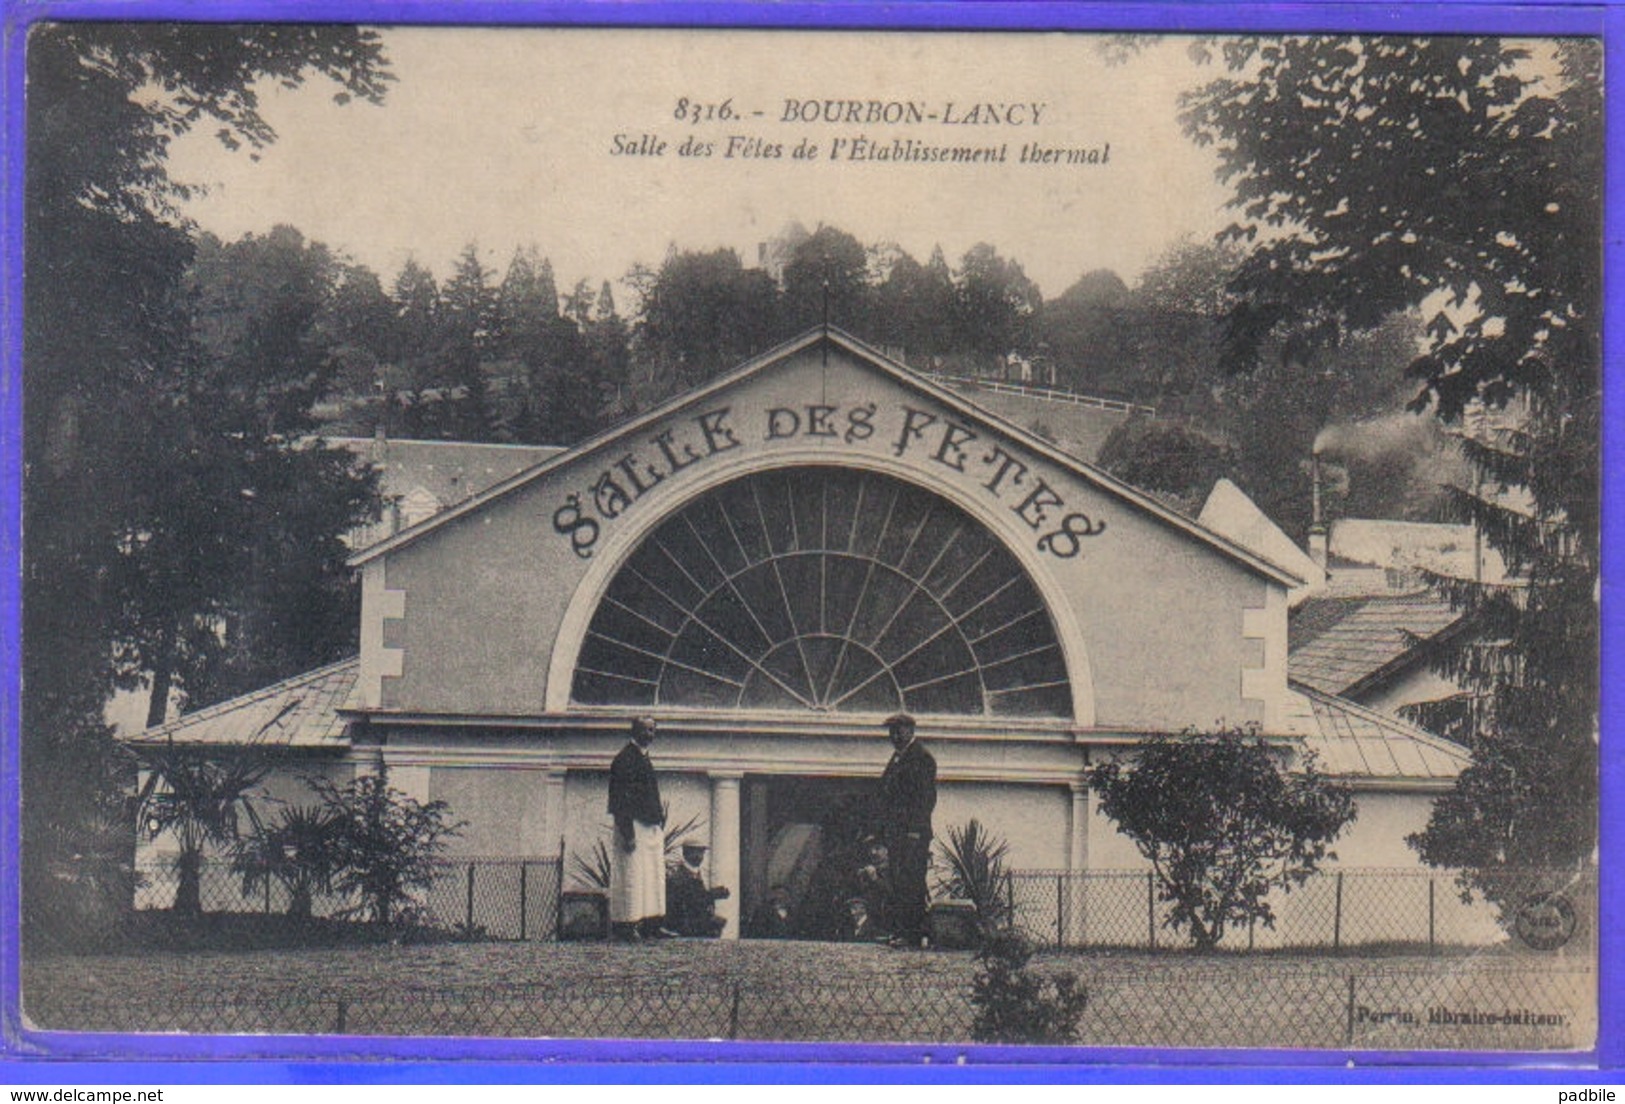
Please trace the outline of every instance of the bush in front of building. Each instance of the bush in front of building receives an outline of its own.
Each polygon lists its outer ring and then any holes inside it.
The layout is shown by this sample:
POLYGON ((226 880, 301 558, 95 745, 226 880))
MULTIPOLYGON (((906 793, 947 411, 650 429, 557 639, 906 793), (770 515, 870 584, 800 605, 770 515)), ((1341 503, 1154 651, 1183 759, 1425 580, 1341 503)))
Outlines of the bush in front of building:
POLYGON ((972 1036, 977 1042, 1060 1045, 1076 1043, 1078 1026, 1087 1005, 1087 990, 1073 974, 1059 973, 1047 976, 1029 968, 1033 948, 1018 932, 989 932, 976 956, 977 967, 970 1000, 973 1008, 972 1036))
POLYGON ((412 922, 416 918, 418 897, 432 886, 448 840, 459 833, 463 822, 453 821, 446 801, 421 802, 389 785, 387 768, 380 756, 375 769, 339 787, 324 779, 311 779, 319 800, 334 819, 333 859, 336 868, 331 887, 339 894, 354 896, 360 903, 344 912, 382 926, 412 922))
POLYGON ((1195 949, 1206 952, 1217 946, 1228 928, 1257 923, 1273 929, 1275 917, 1268 898, 1275 889, 1286 892, 1310 879, 1324 860, 1336 858, 1329 846, 1356 817, 1352 793, 1319 773, 1310 755, 1290 771, 1253 726, 1210 733, 1189 729, 1179 735, 1157 734, 1142 740, 1128 760, 1098 764, 1090 774, 1090 784, 1100 798, 1102 810, 1153 865, 1161 899, 1173 905, 1164 924, 1187 932, 1195 949))

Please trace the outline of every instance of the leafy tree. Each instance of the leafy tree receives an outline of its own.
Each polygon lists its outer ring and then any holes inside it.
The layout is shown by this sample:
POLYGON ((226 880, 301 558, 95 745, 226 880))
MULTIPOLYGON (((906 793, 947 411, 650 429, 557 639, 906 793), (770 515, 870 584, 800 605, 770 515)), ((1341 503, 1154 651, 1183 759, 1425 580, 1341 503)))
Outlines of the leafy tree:
POLYGON ((875 337, 882 342, 902 346, 908 359, 922 367, 955 350, 954 327, 956 315, 956 293, 951 270, 938 246, 924 266, 907 254, 897 257, 876 291, 875 337))
POLYGON ((672 252, 654 275, 643 294, 635 340, 642 371, 663 394, 701 382, 740 363, 782 336, 778 321, 778 290, 766 272, 744 269, 737 254, 729 248, 706 253, 672 252))
POLYGON ((1120 423, 1105 440, 1096 462, 1110 473, 1138 487, 1166 496, 1187 513, 1195 513, 1216 481, 1229 473, 1234 463, 1230 448, 1177 421, 1136 418, 1120 423))
POLYGON ((333 818, 334 891, 360 899, 353 912, 380 926, 409 920, 418 893, 432 886, 440 858, 450 838, 460 832, 461 822, 451 821, 448 803, 439 800, 422 803, 389 785, 387 768, 380 754, 374 769, 339 787, 326 779, 311 780, 325 813, 333 818))
POLYGON ((961 259, 957 281, 956 333, 960 349, 970 355, 978 370, 984 372, 994 369, 1007 354, 1032 352, 1034 340, 1032 325, 1043 299, 1036 285, 1026 276, 1019 262, 1000 256, 995 246, 978 242, 961 259))
POLYGON ((1492 38, 1372 38, 1349 36, 1227 39, 1218 49, 1229 74, 1189 96, 1183 120, 1192 138, 1215 149, 1238 217, 1227 238, 1252 244, 1230 287, 1239 300, 1226 318, 1232 360, 1247 364, 1272 335, 1286 333, 1295 351, 1323 347, 1400 310, 1427 311, 1427 345, 1407 369, 1422 387, 1414 403, 1450 423, 1500 417, 1504 428, 1472 432, 1462 447, 1481 477, 1456 500, 1518 577, 1511 586, 1446 588, 1496 646, 1465 646, 1442 664, 1478 703, 1470 765, 1413 842, 1428 863, 1468 867, 1476 884, 1493 892, 1498 870, 1585 863, 1596 842, 1598 659, 1597 577, 1599 529, 1602 114, 1601 47, 1595 39, 1564 39, 1538 59, 1529 45, 1492 38))
POLYGON ((146 778, 138 795, 139 815, 149 839, 171 834, 178 848, 175 860, 178 883, 173 909, 180 916, 194 920, 202 916, 201 869, 210 848, 231 848, 238 842, 242 819, 246 819, 256 833, 260 825, 252 796, 274 763, 259 749, 233 750, 166 743, 144 746, 137 751, 146 778))
POLYGON ((22 698, 25 910, 46 909, 82 829, 118 813, 119 799, 106 789, 118 777, 101 711, 113 684, 112 620, 121 601, 109 580, 131 537, 152 527, 140 513, 151 501, 132 493, 168 477, 153 462, 155 441, 138 413, 170 400, 153 392, 156 370, 186 355, 192 327, 180 291, 193 243, 171 216, 185 189, 166 175, 169 141, 198 125, 213 125, 227 146, 257 148, 275 139, 252 86, 263 77, 294 86, 314 75, 337 81, 339 98, 380 99, 387 80, 379 37, 354 27, 151 23, 39 23, 29 33, 24 246, 31 265, 24 291, 23 373, 24 535, 22 698))
POLYGON ((977 968, 972 985, 971 1003, 973 1008, 972 1037, 979 1042, 1011 1044, 1065 1045, 1077 1042, 1078 1025, 1087 1006, 1087 991, 1072 973, 1041 974, 1029 967, 1033 947, 1017 932, 998 932, 989 936, 975 956, 977 968))
POLYGON ((1136 384, 1134 363, 1128 343, 1131 335, 1125 324, 1124 311, 1130 300, 1129 290, 1117 274, 1105 269, 1084 274, 1057 298, 1044 303, 1036 321, 1038 339, 1056 364, 1067 366, 1061 382, 1091 394, 1121 394, 1142 401, 1155 399, 1136 384))
POLYGON ((794 248, 782 276, 785 330, 799 332, 820 324, 824 319, 826 301, 830 323, 850 332, 860 334, 867 332, 872 311, 872 291, 868 277, 868 256, 864 247, 854 236, 833 227, 822 225, 794 248))
POLYGON ((1233 729, 1210 734, 1188 730, 1176 737, 1158 733, 1140 742, 1131 763, 1112 761, 1095 766, 1089 782, 1100 798, 1102 810, 1153 865, 1160 899, 1173 905, 1165 925, 1188 930, 1195 948, 1207 952, 1219 944, 1227 929, 1257 921, 1271 928, 1275 917, 1267 896, 1276 889, 1286 892, 1306 881, 1331 854, 1328 847, 1356 815, 1351 792, 1318 773, 1311 755, 1289 773, 1254 729, 1233 729))

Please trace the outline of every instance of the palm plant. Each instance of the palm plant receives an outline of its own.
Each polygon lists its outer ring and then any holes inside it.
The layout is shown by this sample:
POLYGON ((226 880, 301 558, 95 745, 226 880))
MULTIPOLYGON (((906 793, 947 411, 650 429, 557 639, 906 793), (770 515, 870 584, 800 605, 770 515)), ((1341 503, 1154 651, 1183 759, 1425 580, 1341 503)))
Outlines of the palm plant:
POLYGON ((150 839, 170 832, 179 846, 175 861, 179 881, 172 909, 181 916, 194 919, 202 916, 201 873, 205 852, 209 847, 231 847, 239 838, 240 817, 247 819, 256 833, 261 826, 250 795, 270 770, 273 763, 259 750, 206 749, 169 743, 140 749, 138 754, 145 777, 138 793, 140 818, 150 839))
POLYGON ((242 841, 233 852, 233 871, 242 878, 244 896, 250 896, 276 882, 288 891, 287 916, 298 921, 311 918, 315 894, 330 894, 341 860, 338 845, 339 819, 332 810, 320 805, 290 805, 281 810, 275 822, 242 841))
POLYGON ((1008 905, 999 893, 1005 879, 1004 862, 1009 843, 992 834, 974 817, 964 825, 951 827, 946 841, 939 841, 938 846, 947 866, 947 873, 938 879, 938 890, 948 896, 971 901, 976 908, 979 924, 985 932, 1002 926, 1008 918, 1008 905))

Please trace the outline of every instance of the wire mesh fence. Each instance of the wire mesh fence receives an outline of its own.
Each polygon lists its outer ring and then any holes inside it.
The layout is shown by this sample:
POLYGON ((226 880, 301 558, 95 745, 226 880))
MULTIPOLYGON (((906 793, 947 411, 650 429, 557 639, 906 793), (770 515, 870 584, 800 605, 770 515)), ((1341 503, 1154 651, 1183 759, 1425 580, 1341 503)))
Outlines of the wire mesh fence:
MULTIPOLYGON (((1431 949, 1492 944, 1514 936, 1555 945, 1577 939, 1585 946, 1594 933, 1597 891, 1595 871, 1521 871, 1498 876, 1493 898, 1481 892, 1464 893, 1456 874, 1402 869, 1353 868, 1323 871, 1289 892, 1276 892, 1269 900, 1275 915, 1273 925, 1259 923, 1228 928, 1219 946, 1228 949, 1342 949, 1392 945, 1431 949)), ((1012 926, 1041 946, 1159 949, 1186 945, 1188 938, 1168 924, 1173 905, 1163 900, 1155 874, 1149 871, 1013 871, 1005 876, 1003 905, 1012 926)))
MULTIPOLYGON (((472 939, 515 940, 546 940, 556 936, 561 887, 559 858, 536 859, 468 858, 439 862, 429 886, 414 894, 409 916, 419 926, 472 939)), ((261 916, 268 925, 288 916, 293 895, 288 885, 275 879, 260 879, 250 887, 227 861, 203 862, 199 874, 200 899, 205 913, 261 916)), ((134 905, 137 911, 167 910, 174 905, 181 877, 173 862, 157 861, 138 864, 134 905)), ((311 915, 320 918, 342 918, 357 915, 360 902, 355 896, 317 892, 311 894, 311 915)))
MULTIPOLYGON (((1321 872, 1294 889, 1270 897, 1275 922, 1228 927, 1219 946, 1227 950, 1344 950, 1387 946, 1431 950, 1490 945, 1514 938, 1540 949, 1572 941, 1583 947, 1595 938, 1596 872, 1527 871, 1501 875, 1492 898, 1479 891, 1466 895, 1452 873, 1399 869, 1345 868, 1321 872)), ((1027 870, 1005 874, 998 915, 1041 947, 1167 950, 1188 945, 1188 936, 1168 923, 1172 908, 1151 871, 1112 870, 1079 872, 1027 870)), ((423 927, 465 939, 544 940, 557 938, 562 887, 559 859, 466 858, 441 862, 429 887, 415 895, 412 920, 423 927)), ((206 913, 263 915, 269 924, 289 911, 290 889, 275 880, 262 880, 250 890, 226 862, 207 862, 201 867, 200 896, 206 913)), ((139 867, 135 903, 137 910, 169 910, 175 900, 179 877, 173 863, 155 862, 139 867)), ((319 892, 312 897, 312 914, 320 918, 354 915, 357 900, 319 892)))
MULTIPOLYGON (((100 1032, 203 1032, 215 1034, 445 1035, 536 1038, 575 1037, 873 1042, 974 1042, 975 1007, 969 978, 924 975, 844 980, 785 977, 770 982, 718 979, 559 982, 455 987, 273 988, 190 994, 47 992, 25 1003, 25 1013, 37 1028, 100 1032)), ((1596 1043, 1596 979, 1590 966, 1466 961, 1458 968, 1365 965, 1358 971, 1339 970, 1336 963, 1269 963, 1264 971, 1185 964, 1176 969, 1149 971, 1086 963, 1077 971, 1089 996, 1073 1041, 1084 1045, 1279 1048, 1556 1050, 1588 1048, 1596 1043)), ((1044 970, 1069 969, 1070 963, 1049 962, 1044 970)))

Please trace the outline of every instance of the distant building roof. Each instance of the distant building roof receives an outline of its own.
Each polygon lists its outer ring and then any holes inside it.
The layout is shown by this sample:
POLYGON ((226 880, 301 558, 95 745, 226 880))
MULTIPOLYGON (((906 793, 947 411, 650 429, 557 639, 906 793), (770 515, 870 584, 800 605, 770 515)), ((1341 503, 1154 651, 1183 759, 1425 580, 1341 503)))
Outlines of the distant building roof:
POLYGON ((1391 569, 1429 572, 1447 577, 1496 583, 1505 581, 1507 572, 1499 554, 1477 535, 1472 525, 1347 518, 1332 522, 1328 543, 1331 555, 1347 563, 1391 569))
POLYGON ((1295 733, 1304 737, 1305 748, 1316 755, 1319 768, 1325 773, 1345 779, 1448 784, 1472 763, 1469 753, 1459 745, 1393 717, 1296 682, 1290 686, 1285 712, 1286 725, 1295 733))
POLYGON ((353 689, 359 669, 359 657, 352 657, 194 712, 130 738, 133 742, 146 743, 172 741, 177 744, 314 748, 343 748, 349 745, 346 722, 337 711, 353 689))
POLYGON ((1348 695, 1367 689, 1424 658, 1419 643, 1431 640, 1462 622, 1463 614, 1433 592, 1421 591, 1407 594, 1345 597, 1316 597, 1301 604, 1290 616, 1288 635, 1288 668, 1291 679, 1325 693, 1348 695))
POLYGON ((327 438, 332 446, 347 449, 380 471, 380 493, 386 507, 379 521, 350 535, 351 548, 361 549, 461 502, 563 451, 561 447, 426 440, 400 440, 383 437, 327 438))

